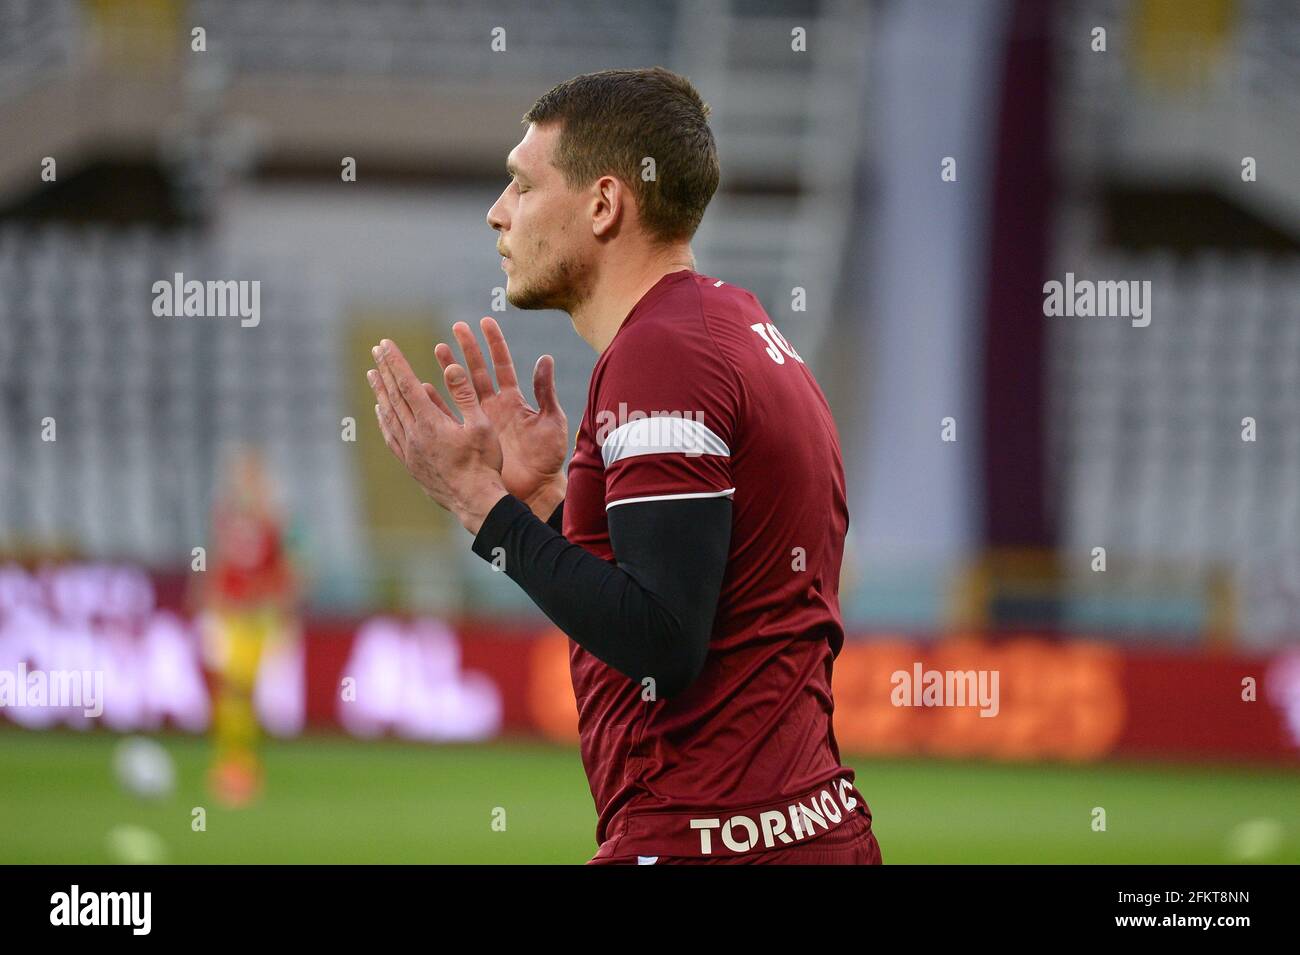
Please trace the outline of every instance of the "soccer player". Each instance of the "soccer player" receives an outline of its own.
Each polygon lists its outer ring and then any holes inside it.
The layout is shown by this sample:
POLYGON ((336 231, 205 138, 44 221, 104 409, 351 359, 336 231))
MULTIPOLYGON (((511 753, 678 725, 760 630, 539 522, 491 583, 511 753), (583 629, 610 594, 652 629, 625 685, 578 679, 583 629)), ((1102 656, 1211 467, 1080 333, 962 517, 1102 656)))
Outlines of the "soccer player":
POLYGON ((256 801, 264 786, 264 772, 260 754, 260 733, 255 707, 256 680, 263 657, 275 642, 292 639, 297 583, 275 504, 271 481, 258 453, 246 448, 233 456, 222 495, 214 509, 214 564, 200 595, 211 615, 205 633, 205 655, 217 675, 213 725, 214 751, 208 786, 221 804, 238 809, 256 801))
POLYGON ((464 322, 453 327, 465 363, 444 343, 435 349, 459 419, 431 384, 420 383, 394 343, 385 339, 373 351, 377 367, 368 374, 385 443, 430 496, 474 534, 473 550, 510 576, 571 640, 571 673, 578 708, 581 752, 598 813, 596 863, 714 862, 875 863, 881 861, 867 804, 841 761, 832 726, 831 668, 844 640, 837 585, 848 518, 839 441, 827 403, 807 366, 750 292, 697 272, 689 244, 720 178, 707 107, 686 78, 658 68, 578 75, 544 94, 524 116, 527 132, 508 158, 509 184, 489 212, 513 306, 567 311, 578 334, 599 353, 566 478, 567 420, 556 399, 553 358, 543 355, 532 372, 536 410, 522 396, 506 341, 492 318, 482 320, 497 386, 474 334, 464 322))

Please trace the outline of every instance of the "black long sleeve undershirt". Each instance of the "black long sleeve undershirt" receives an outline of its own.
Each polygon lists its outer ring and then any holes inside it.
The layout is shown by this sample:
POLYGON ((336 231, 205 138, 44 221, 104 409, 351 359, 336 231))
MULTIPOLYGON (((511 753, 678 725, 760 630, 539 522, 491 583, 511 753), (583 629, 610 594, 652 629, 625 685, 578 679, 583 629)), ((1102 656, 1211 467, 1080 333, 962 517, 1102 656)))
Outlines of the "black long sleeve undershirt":
POLYGON ((615 505, 607 510, 610 538, 616 563, 607 562, 561 536, 562 506, 544 523, 519 500, 507 494, 487 515, 473 543, 473 551, 488 561, 504 555, 503 569, 556 625, 582 647, 636 683, 653 677, 656 698, 672 698, 696 680, 705 662, 730 546, 732 501, 723 497, 649 501, 615 505))

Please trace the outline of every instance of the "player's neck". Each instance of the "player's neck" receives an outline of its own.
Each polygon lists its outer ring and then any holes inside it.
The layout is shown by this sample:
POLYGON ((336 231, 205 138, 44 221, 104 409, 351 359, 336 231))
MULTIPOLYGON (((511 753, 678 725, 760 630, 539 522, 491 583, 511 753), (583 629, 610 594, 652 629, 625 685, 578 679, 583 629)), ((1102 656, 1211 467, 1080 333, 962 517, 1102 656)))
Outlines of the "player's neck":
POLYGON ((688 245, 681 245, 644 260, 638 268, 603 269, 590 294, 570 315, 575 331, 599 354, 606 349, 637 302, 666 275, 695 267, 695 261, 688 245))

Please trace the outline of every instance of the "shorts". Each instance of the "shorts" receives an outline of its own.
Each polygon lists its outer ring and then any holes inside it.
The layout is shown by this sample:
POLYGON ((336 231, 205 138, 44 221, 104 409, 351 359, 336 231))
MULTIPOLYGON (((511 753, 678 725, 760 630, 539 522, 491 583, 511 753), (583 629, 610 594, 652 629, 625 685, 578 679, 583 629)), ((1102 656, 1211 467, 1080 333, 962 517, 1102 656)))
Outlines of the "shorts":
POLYGON ((834 829, 802 843, 731 856, 689 857, 638 857, 639 864, 775 864, 800 865, 882 865, 881 850, 871 827, 871 817, 860 810, 834 829))

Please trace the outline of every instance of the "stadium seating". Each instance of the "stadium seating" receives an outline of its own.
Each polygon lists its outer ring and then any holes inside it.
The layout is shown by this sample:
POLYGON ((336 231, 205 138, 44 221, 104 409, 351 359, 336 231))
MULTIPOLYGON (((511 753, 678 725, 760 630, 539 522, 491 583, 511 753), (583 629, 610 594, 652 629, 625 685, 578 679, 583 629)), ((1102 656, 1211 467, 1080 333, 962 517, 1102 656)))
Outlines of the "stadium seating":
MULTIPOLYGON (((1150 280, 1153 300, 1150 326, 1138 329, 1125 318, 1050 317, 1052 456, 1065 552, 1083 556, 1104 545, 1110 561, 1126 561, 1139 575, 1126 577, 1136 593, 1171 572, 1193 579, 1220 569, 1232 576, 1243 598, 1262 587, 1282 593, 1241 600, 1243 632, 1260 637, 1293 629, 1300 583, 1295 563, 1300 532, 1300 263, 1292 256, 1205 252, 1179 260, 1165 254, 1099 254, 1082 258, 1062 255, 1081 277, 1150 280), (1245 418, 1254 419, 1255 441, 1243 440, 1245 418)), ((1136 630, 1169 630, 1192 622, 1171 617, 1157 602, 1138 613, 1128 604, 1121 619, 1095 618, 1091 624, 1136 630)))
POLYGON ((269 448, 270 465, 293 516, 308 534, 312 558, 332 567, 355 569, 361 552, 348 447, 339 436, 343 414, 337 322, 328 320, 330 303, 308 271, 287 262, 243 263, 222 254, 196 233, 9 225, 0 228, 0 322, 6 330, 0 361, 0 439, 17 453, 3 455, 4 480, 0 482, 0 541, 7 550, 39 551, 61 546, 89 556, 136 559, 157 566, 186 565, 192 547, 206 543, 211 500, 223 450, 232 441, 254 442, 269 448), (152 315, 152 283, 180 272, 197 278, 253 278, 262 282, 261 319, 257 327, 242 327, 238 318, 165 318, 152 315), (55 418, 55 442, 42 441, 41 420, 55 418))

